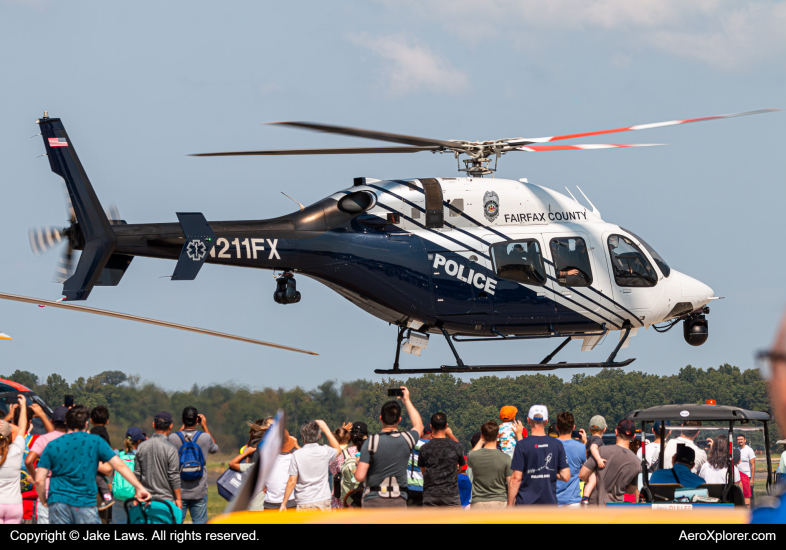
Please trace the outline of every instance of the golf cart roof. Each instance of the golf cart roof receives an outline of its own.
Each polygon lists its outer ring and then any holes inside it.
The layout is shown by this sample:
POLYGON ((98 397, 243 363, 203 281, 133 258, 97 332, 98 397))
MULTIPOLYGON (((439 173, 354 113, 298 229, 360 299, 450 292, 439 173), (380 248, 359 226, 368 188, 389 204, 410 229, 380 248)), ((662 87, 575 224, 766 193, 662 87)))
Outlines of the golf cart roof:
POLYGON ((659 420, 678 421, 696 420, 703 421, 770 421, 772 417, 769 413, 758 411, 753 411, 731 406, 721 405, 691 404, 675 404, 651 407, 647 409, 631 411, 624 418, 635 422, 646 421, 650 422, 659 420))

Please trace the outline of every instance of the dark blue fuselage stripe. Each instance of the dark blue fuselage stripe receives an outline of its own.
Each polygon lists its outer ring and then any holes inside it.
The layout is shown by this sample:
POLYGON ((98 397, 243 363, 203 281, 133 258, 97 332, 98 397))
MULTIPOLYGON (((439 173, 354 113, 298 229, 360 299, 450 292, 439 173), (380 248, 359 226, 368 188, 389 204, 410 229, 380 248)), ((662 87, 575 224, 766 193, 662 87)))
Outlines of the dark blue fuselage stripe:
MULTIPOLYGON (((397 194, 385 189, 372 184, 366 184, 368 186, 390 195, 402 201, 412 207, 415 208, 421 212, 426 213, 425 209, 397 194)), ((448 222, 442 222, 451 228, 476 240, 487 246, 491 247, 491 244, 485 240, 466 231, 448 222)))
MULTIPOLYGON (((642 326, 644 326, 637 316, 608 296, 591 286, 585 288, 587 288, 602 297, 608 300, 629 314, 642 326)), ((570 289, 589 301, 597 303, 572 287, 565 287, 570 289)), ((624 321, 626 320, 625 318, 598 303, 599 306, 613 314, 624 321)), ((545 262, 553 267, 556 272, 556 267, 554 263, 547 259, 543 258, 545 262)), ((548 277, 553 279, 551 276, 548 277)))
POLYGON ((396 213, 402 216, 403 218, 424 230, 444 238, 460 246, 461 251, 467 249, 478 254, 488 260, 490 260, 490 257, 482 252, 475 249, 466 244, 461 242, 446 235, 428 228, 404 214, 385 204, 381 203, 377 203, 377 205, 393 213, 396 213))
MULTIPOLYGON (((443 202, 444 206, 453 211, 460 214, 460 216, 468 220, 477 226, 485 229, 507 240, 511 240, 507 236, 492 228, 484 225, 455 207, 444 201, 443 202)), ((407 182, 405 183, 398 180, 393 180, 401 184, 405 185, 409 188, 419 192, 425 196, 425 191, 422 189, 407 182)))

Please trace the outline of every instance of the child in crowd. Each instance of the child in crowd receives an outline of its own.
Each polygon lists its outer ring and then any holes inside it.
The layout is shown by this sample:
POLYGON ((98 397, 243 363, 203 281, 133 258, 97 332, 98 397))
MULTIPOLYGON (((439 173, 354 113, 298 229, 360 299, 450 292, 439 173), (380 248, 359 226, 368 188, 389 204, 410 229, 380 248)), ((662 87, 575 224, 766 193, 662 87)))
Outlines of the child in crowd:
MULTIPOLYGON (((90 418, 93 426, 90 431, 91 434, 96 435, 105 440, 107 444, 111 446, 109 435, 106 427, 109 421, 109 412, 106 406, 102 405, 98 405, 90 411, 90 418)), ((102 474, 96 474, 96 480, 98 491, 98 510, 102 511, 110 507, 114 504, 114 500, 106 479, 102 474)))
POLYGON ((498 435, 499 448, 509 456, 512 457, 517 441, 517 431, 521 430, 522 438, 527 437, 527 430, 522 426, 521 422, 516 421, 517 408, 513 406, 503 406, 500 411, 499 417, 502 423, 499 428, 499 437, 498 435))
MULTIPOLYGON (((587 440, 586 447, 586 452, 587 458, 593 457, 597 464, 599 469, 605 468, 606 460, 600 457, 599 447, 604 445, 602 437, 607 427, 605 418, 599 415, 590 418, 590 436, 587 440)), ((584 490, 581 504, 587 504, 590 496, 595 487, 597 480, 595 473, 593 472, 588 479, 584 486, 584 490)))

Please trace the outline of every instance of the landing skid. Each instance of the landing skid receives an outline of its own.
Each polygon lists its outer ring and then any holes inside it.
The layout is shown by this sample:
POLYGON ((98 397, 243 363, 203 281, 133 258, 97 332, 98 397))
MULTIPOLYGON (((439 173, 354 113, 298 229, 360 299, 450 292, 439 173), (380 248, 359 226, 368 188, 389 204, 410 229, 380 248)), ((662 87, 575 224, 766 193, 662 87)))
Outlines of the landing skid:
POLYGON ((400 327, 398 333, 396 357, 393 370, 377 369, 374 373, 395 375, 402 374, 457 373, 471 373, 517 371, 550 371, 559 369, 617 368, 626 366, 634 362, 634 358, 619 362, 615 362, 616 355, 629 336, 631 326, 626 326, 624 335, 606 361, 601 363, 549 363, 559 351, 565 347, 570 341, 572 337, 567 337, 558 347, 538 364, 502 365, 465 365, 458 354, 446 330, 441 329, 457 361, 457 366, 442 366, 438 368, 426 369, 399 369, 400 348, 406 328, 400 327))

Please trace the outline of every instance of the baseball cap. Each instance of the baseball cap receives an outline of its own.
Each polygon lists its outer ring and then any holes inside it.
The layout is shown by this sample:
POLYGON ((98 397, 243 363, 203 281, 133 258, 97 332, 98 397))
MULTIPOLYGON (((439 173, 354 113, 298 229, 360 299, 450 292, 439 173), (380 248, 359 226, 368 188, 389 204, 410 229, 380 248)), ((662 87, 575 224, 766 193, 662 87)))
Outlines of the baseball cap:
POLYGON ((11 434, 11 425, 6 421, 0 419, 0 437, 4 439, 9 439, 11 434))
POLYGON ((466 462, 468 457, 464 456, 464 465, 461 466, 461 469, 464 473, 468 468, 468 466, 466 462))
POLYGON ((429 424, 429 426, 424 426, 423 431, 423 435, 432 434, 432 429, 429 424))
POLYGON ((500 411, 499 418, 504 422, 513 420, 517 414, 518 410, 515 406, 503 406, 500 411))
POLYGON ((368 430, 367 425, 363 422, 358 421, 358 422, 353 423, 351 430, 351 433, 359 433, 364 435, 368 435, 368 430))
MULTIPOLYGON (((662 421, 656 421, 653 426, 653 430, 654 429, 656 433, 659 433, 661 429, 661 424, 663 424, 664 422, 662 421)), ((670 425, 670 421, 665 421, 665 424, 667 430, 670 425)))
POLYGON ((154 421, 162 420, 167 422, 168 423, 172 424, 172 416, 169 412, 165 411, 160 411, 162 412, 157 413, 154 418, 154 421))
POLYGON ((591 418, 589 423, 590 429, 602 430, 607 428, 607 424, 605 418, 600 415, 596 415, 591 418))
POLYGON ((537 420, 548 421, 548 411, 546 406, 540 405, 534 405, 529 409, 528 418, 531 420, 537 420))
POLYGON ((636 432, 635 423, 631 420, 622 420, 618 423, 617 428, 618 434, 624 435, 627 437, 633 437, 636 432))
POLYGON ((136 442, 143 441, 147 439, 139 427, 132 427, 128 429, 126 434, 126 438, 130 439, 132 442, 136 442))
POLYGON ((52 422, 55 424, 65 424, 65 420, 66 414, 69 409, 65 406, 59 406, 54 409, 52 416, 52 422))

